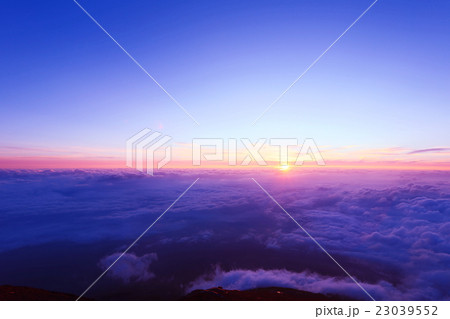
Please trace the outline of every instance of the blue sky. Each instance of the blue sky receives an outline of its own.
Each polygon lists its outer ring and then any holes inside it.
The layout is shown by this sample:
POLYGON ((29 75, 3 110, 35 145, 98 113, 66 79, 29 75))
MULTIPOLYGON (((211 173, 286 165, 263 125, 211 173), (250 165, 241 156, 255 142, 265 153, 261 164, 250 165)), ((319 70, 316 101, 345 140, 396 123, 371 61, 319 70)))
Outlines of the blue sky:
POLYGON ((0 128, 2 146, 62 148, 70 146, 98 148, 122 148, 126 139, 145 127, 158 129, 182 142, 189 142, 192 137, 313 137, 319 145, 345 146, 426 148, 446 145, 448 141, 449 83, 448 41, 450 4, 446 1, 380 1, 252 128, 251 122, 294 80, 370 5, 372 1, 110 1, 79 0, 80 4, 200 122, 199 128, 71 1, 26 1, 6 3, 0 14, 4 26, 0 31, 2 37, 0 128))

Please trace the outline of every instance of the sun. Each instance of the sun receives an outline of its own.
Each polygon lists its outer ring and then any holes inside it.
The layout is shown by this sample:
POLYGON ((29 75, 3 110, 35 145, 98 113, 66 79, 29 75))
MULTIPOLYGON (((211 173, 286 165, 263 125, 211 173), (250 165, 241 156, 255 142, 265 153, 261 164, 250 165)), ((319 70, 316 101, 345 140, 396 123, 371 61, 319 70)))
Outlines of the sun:
POLYGON ((288 165, 283 165, 278 168, 282 171, 288 171, 290 168, 290 166, 288 165))

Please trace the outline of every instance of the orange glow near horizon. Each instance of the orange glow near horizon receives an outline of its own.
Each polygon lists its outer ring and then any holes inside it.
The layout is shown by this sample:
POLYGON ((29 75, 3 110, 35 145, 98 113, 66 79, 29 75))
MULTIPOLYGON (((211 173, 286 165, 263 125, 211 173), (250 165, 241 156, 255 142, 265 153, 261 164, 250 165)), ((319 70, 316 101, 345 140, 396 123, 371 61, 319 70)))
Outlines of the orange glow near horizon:
MULTIPOLYGON (((279 152, 278 148, 267 145, 262 148, 260 153, 267 162, 267 166, 257 166, 253 160, 247 167, 239 165, 248 154, 246 150, 238 149, 237 155, 238 161, 236 166, 228 166, 228 150, 224 150, 223 161, 208 161, 203 158, 200 166, 192 166, 192 148, 190 144, 175 143, 173 147, 172 158, 177 160, 171 160, 163 169, 256 169, 272 169, 284 172, 297 171, 303 168, 328 169, 332 168, 339 169, 373 169, 396 170, 450 170, 450 152, 445 148, 434 148, 416 151, 400 147, 392 148, 364 149, 354 146, 332 148, 328 146, 323 146, 321 152, 326 164, 325 166, 319 166, 313 161, 306 160, 303 166, 295 166, 297 152, 294 150, 290 151, 288 158, 289 165, 282 165, 278 162, 279 152)), ((87 148, 83 147, 51 148, 34 148, 10 147, 9 148, 0 149, 0 169, 49 169, 56 168, 60 169, 91 168, 126 168, 125 161, 125 150, 117 148, 87 148)), ((162 149, 160 153, 156 152, 154 156, 161 158, 165 155, 162 149)))
MULTIPOLYGON (((316 169, 320 170, 333 169, 369 169, 392 170, 441 170, 450 171, 450 162, 417 162, 395 161, 390 162, 362 161, 327 161, 326 166, 318 166, 313 162, 307 163, 301 166, 285 165, 280 166, 278 162, 270 162, 265 166, 259 166, 255 164, 246 166, 229 166, 226 161, 216 162, 211 162, 205 161, 199 166, 193 166, 191 161, 172 161, 160 170, 171 169, 221 169, 225 170, 234 169, 241 169, 242 170, 259 168, 264 170, 271 169, 278 170, 284 172, 297 171, 301 169, 316 169)), ((127 168, 125 164, 125 159, 117 158, 96 158, 30 157, 0 157, 0 169, 80 169, 84 168, 111 169, 122 169, 127 168)))

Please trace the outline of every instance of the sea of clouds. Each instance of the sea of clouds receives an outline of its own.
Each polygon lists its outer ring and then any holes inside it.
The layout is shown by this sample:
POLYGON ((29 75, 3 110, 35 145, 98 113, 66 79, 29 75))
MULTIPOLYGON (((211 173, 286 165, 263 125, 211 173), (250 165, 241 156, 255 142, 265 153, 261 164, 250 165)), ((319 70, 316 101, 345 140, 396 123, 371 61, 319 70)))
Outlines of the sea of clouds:
POLYGON ((166 171, 153 177, 129 170, 0 170, 0 254, 0 284, 13 284, 80 293, 104 270, 199 176, 198 181, 148 233, 116 263, 88 294, 95 299, 176 299, 193 290, 220 286, 230 289, 247 289, 272 286, 287 287, 322 293, 340 294, 356 299, 367 300, 368 296, 254 183, 254 177, 376 300, 449 300, 450 272, 450 173, 435 171, 408 171, 308 169, 286 172, 267 170, 222 171, 214 170, 166 171))

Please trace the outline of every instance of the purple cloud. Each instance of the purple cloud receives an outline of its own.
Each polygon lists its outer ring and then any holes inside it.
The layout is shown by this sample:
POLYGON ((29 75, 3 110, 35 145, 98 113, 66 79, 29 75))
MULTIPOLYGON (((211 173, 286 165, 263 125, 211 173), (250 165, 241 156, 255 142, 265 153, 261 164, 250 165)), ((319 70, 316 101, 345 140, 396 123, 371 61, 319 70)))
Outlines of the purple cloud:
MULTIPOLYGON (((158 259, 157 254, 153 253, 146 254, 142 256, 137 256, 131 253, 125 253, 116 263, 113 267, 111 267, 107 274, 113 277, 121 280, 125 283, 128 283, 132 281, 137 282, 142 282, 148 280, 156 276, 149 269, 151 264, 158 259)), ((104 270, 108 268, 122 253, 115 253, 101 259, 98 266, 104 270)))
POLYGON ((450 151, 450 148, 429 148, 427 149, 422 149, 409 152, 408 154, 415 154, 422 153, 435 152, 450 151))
MULTIPOLYGON (((187 293, 197 289, 206 289, 220 286, 226 289, 239 290, 245 290, 264 287, 280 287, 291 288, 318 293, 327 294, 337 294, 360 300, 362 297, 360 288, 354 284, 354 282, 347 278, 340 279, 333 277, 320 275, 315 273, 305 272, 298 273, 285 270, 286 269, 273 269, 267 270, 261 269, 251 270, 239 269, 228 271, 224 271, 217 266, 213 273, 198 278, 189 284, 186 290, 187 293)), ((389 283, 382 281, 376 284, 361 283, 370 294, 376 299, 381 299, 388 294, 397 296, 394 298, 397 299, 404 293, 395 288, 389 283)))
MULTIPOLYGON (((91 263, 93 268, 87 282, 98 272, 97 264, 105 269, 123 248, 141 234, 200 173, 200 180, 111 271, 111 278, 118 278, 129 286, 150 279, 164 283, 173 282, 173 292, 197 279, 208 284, 232 282, 230 278, 236 278, 236 286, 251 287, 240 283, 277 284, 319 292, 332 292, 341 285, 358 299, 366 297, 354 283, 346 281, 345 275, 258 187, 249 177, 255 177, 306 230, 312 235, 359 281, 384 300, 407 299, 450 299, 449 293, 442 283, 448 282, 450 263, 450 173, 441 171, 303 170, 283 175, 269 171, 257 174, 253 171, 231 172, 205 171, 170 171, 151 177, 129 170, 9 170, 0 170, 1 224, 0 258, 6 260, 10 251, 21 253, 20 249, 42 245, 42 250, 53 243, 72 243, 76 245, 100 245, 101 251, 91 263), (221 265, 223 270, 214 274, 214 283, 205 277, 215 265, 221 265), (319 291, 307 285, 308 280, 316 280, 319 291)), ((10 282, 11 278, 22 279, 11 270, 0 275, 0 282, 10 282)))

